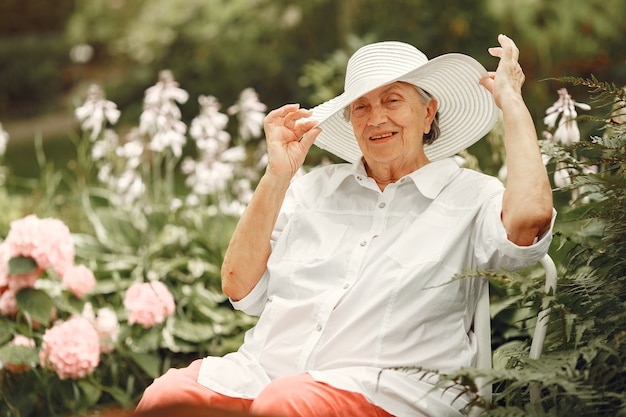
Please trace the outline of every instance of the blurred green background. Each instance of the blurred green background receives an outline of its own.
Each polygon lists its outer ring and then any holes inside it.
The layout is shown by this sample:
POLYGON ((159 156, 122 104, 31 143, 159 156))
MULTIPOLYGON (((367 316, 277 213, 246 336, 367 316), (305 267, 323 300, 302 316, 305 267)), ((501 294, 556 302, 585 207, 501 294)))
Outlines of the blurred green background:
POLYGON ((32 142, 37 135, 43 136, 47 157, 63 163, 73 152, 66 135, 76 129, 72 110, 83 100, 87 86, 94 81, 105 87, 107 98, 117 103, 127 124, 138 120, 144 90, 156 82, 159 69, 170 69, 191 98, 183 107, 183 115, 190 120, 199 111, 195 98, 200 94, 212 94, 228 107, 244 87, 254 87, 270 109, 295 100, 309 107, 341 91, 344 65, 349 55, 362 44, 379 40, 401 40, 414 44, 431 57, 450 52, 462 52, 473 56, 491 70, 498 61, 488 55, 487 48, 496 44, 497 33, 506 33, 515 40, 521 51, 520 60, 526 75, 525 96, 540 131, 544 111, 555 99, 560 83, 545 79, 567 75, 599 78, 620 85, 626 85, 626 0, 441 0, 435 3, 423 0, 309 0, 305 1, 265 0, 1 0, 0 5, 0 121, 10 136, 6 161, 15 175, 30 175, 37 170, 32 142))

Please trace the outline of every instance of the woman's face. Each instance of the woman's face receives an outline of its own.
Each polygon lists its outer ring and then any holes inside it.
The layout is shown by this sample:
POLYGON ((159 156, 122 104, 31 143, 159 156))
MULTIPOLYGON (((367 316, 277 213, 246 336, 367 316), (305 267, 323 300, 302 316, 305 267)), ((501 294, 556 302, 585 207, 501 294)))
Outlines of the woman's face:
POLYGON ((420 165, 428 161, 423 151, 423 134, 429 132, 431 123, 437 111, 437 102, 433 98, 425 105, 415 86, 402 82, 395 82, 372 91, 354 101, 350 106, 350 120, 360 148, 368 166, 383 165, 393 169, 403 169, 412 172, 416 163, 420 165))

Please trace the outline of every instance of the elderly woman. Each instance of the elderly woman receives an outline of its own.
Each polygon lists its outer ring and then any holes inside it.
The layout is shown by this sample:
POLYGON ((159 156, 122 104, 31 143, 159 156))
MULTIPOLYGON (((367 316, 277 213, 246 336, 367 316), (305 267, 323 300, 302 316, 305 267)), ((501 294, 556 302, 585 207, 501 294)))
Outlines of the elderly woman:
POLYGON ((198 404, 274 416, 458 416, 468 400, 453 388, 434 391, 435 376, 416 369, 432 369, 444 372, 473 365, 477 346, 471 327, 481 279, 453 280, 454 275, 470 268, 518 268, 534 264, 548 251, 554 214, 550 186, 542 161, 533 122, 520 94, 524 76, 518 64, 518 51, 512 39, 500 34, 499 46, 489 52, 500 59, 496 73, 489 73, 471 57, 451 53, 429 61, 418 49, 400 42, 380 42, 363 47, 349 60, 344 93, 310 111, 292 103, 269 113, 265 121, 269 164, 246 211, 241 218, 226 253, 222 270, 223 288, 235 307, 260 318, 256 326, 248 332, 240 349, 223 357, 207 357, 179 370, 170 370, 148 388, 137 410, 145 410, 172 403, 198 404), (451 157, 480 139, 493 127, 500 107, 503 116, 508 173, 506 189, 497 179, 459 167, 451 157), (350 162, 325 166, 293 181, 313 142, 350 162))

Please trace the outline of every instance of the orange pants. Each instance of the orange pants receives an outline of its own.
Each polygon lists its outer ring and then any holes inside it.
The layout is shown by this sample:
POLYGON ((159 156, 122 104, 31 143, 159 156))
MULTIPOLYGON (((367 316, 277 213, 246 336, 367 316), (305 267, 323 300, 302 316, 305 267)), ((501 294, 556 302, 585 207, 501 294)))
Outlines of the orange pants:
POLYGON ((215 392, 199 384, 197 379, 202 359, 192 362, 187 368, 171 369, 151 384, 146 390, 136 410, 137 413, 144 413, 175 405, 205 406, 209 408, 249 413, 254 415, 282 417, 355 417, 394 417, 370 402, 361 394, 335 388, 327 384, 318 382, 306 373, 280 378, 270 383, 254 400, 229 397, 215 392))

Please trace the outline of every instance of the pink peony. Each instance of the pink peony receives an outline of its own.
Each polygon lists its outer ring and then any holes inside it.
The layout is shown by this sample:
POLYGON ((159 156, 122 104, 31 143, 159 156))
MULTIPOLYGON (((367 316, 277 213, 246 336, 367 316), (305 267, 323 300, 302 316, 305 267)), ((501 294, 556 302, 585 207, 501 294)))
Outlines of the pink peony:
POLYGON ((8 278, 9 268, 8 263, 10 259, 9 249, 8 245, 4 242, 0 242, 0 292, 8 286, 8 278))
POLYGON ((35 282, 38 278, 40 274, 39 269, 31 273, 7 276, 7 286, 0 288, 0 314, 10 316, 14 316, 18 313, 19 309, 16 302, 16 295, 22 288, 34 288, 35 282))
POLYGON ((54 370, 61 379, 78 379, 84 377, 93 371, 98 366, 100 354, 98 334, 88 320, 80 316, 75 316, 67 321, 59 323, 45 332, 41 350, 39 354, 42 366, 54 370))
POLYGON ((158 281, 153 281, 148 283, 136 283, 129 287, 125 294, 124 305, 129 313, 128 323, 131 325, 137 323, 141 325, 145 328, 151 327, 158 323, 162 323, 166 317, 173 315, 175 308, 175 304, 173 296, 164 284, 158 281))
POLYGON ((58 276, 63 276, 67 268, 73 265, 74 255, 74 245, 70 231, 64 223, 59 220, 51 218, 40 219, 35 215, 29 215, 21 219, 12 222, 5 243, 8 247, 9 258, 21 256, 31 258, 37 263, 38 267, 44 270, 52 268, 58 276))
POLYGON ((82 297, 88 293, 96 284, 96 280, 94 274, 90 269, 83 265, 73 265, 68 268, 62 278, 65 285, 75 296, 82 297))
MULTIPOLYGON (((17 346, 24 346, 28 347, 35 348, 35 342, 34 340, 23 335, 16 335, 10 344, 17 346)), ((16 363, 5 363, 4 366, 6 369, 13 373, 20 373, 25 371, 29 369, 29 365, 24 363, 14 364, 16 363)))
POLYGON ((16 292, 24 288, 34 288, 36 280, 38 279, 42 271, 38 268, 36 270, 26 274, 10 275, 7 278, 8 288, 16 292))
POLYGON ((6 289, 0 296, 0 314, 13 317, 17 314, 19 310, 17 304, 15 296, 16 296, 16 292, 10 289, 6 289))

